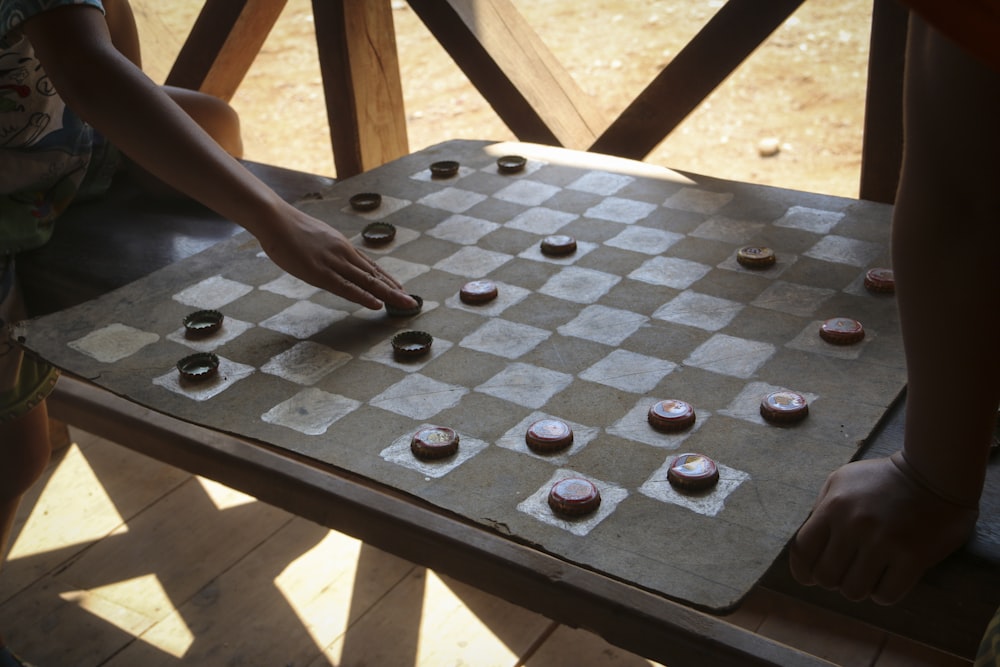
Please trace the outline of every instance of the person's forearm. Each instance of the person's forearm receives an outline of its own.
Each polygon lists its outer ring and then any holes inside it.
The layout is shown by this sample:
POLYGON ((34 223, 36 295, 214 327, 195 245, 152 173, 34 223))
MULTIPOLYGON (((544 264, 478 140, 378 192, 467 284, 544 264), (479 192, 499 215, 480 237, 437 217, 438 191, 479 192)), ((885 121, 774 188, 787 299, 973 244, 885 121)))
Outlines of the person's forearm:
POLYGON ((893 260, 908 369, 907 416, 904 454, 909 464, 941 494, 958 502, 975 503, 980 494, 1000 391, 1000 265, 1000 222, 991 201, 1000 179, 997 156, 1000 151, 1000 90, 997 85, 1000 76, 983 66, 968 67, 968 58, 950 43, 915 22, 909 65, 920 77, 910 76, 907 82, 906 153, 894 219, 893 260))

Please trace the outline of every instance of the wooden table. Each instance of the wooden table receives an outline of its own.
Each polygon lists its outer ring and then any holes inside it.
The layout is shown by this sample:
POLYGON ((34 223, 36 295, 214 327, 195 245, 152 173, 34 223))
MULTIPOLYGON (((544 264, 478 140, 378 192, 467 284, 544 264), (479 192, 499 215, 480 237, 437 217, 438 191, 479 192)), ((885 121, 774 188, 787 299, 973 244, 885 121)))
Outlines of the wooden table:
MULTIPOLYGON (((385 486, 279 448, 187 424, 125 401, 82 381, 66 377, 50 401, 54 417, 191 472, 212 478, 290 511, 428 567, 438 570, 564 623, 589 629, 618 645, 672 665, 699 664, 823 664, 817 660, 733 626, 720 617, 701 612, 531 548, 385 486)), ((49 246, 24 258, 19 267, 33 289, 28 296, 38 312, 64 307, 140 277, 160 263, 169 263, 231 234, 234 227, 187 203, 167 212, 120 186, 106 202, 76 207, 61 223, 60 232, 49 246), (161 246, 180 250, 171 256, 155 258, 139 255, 121 230, 135 226, 136 219, 148 221, 161 246), (96 243, 94 228, 103 225, 109 235, 96 243), (83 257, 86 265, 69 262, 71 257, 83 257), (76 285, 77 293, 66 293, 69 284, 76 285)), ((991 528, 985 517, 981 535, 968 550, 936 570, 903 606, 887 610, 868 605, 849 605, 835 597, 801 589, 787 579, 787 567, 779 561, 764 583, 787 593, 823 599, 824 604, 935 646, 968 655, 998 599, 995 576, 990 576, 991 528)), ((299 199, 329 185, 329 179, 251 165, 290 199, 299 199)), ((884 452, 900 446, 899 410, 873 440, 872 447, 884 452)), ((992 503, 997 486, 992 470, 986 503, 992 503)))

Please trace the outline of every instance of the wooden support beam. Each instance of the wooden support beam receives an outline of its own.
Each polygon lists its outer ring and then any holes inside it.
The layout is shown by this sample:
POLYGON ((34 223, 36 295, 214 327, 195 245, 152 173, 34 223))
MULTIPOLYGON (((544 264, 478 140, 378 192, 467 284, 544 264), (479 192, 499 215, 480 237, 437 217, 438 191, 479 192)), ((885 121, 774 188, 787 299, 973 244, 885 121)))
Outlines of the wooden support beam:
POLYGON ((167 84, 201 91, 229 101, 235 93, 285 5, 287 0, 207 0, 166 80, 167 84))
POLYGON ((509 0, 408 0, 412 8, 519 140, 586 150, 606 123, 602 114, 548 49, 509 0))
POLYGON ((588 149, 592 151, 642 160, 671 132, 777 28, 802 4, 803 0, 771 0, 767 3, 756 0, 730 0, 679 53, 588 149))
POLYGON ((901 168, 903 147, 903 78, 909 13, 906 7, 894 0, 875 0, 873 9, 864 123, 861 170, 859 191, 861 199, 889 203, 894 203, 901 168))
POLYGON ((318 48, 337 178, 345 178, 376 167, 407 154, 409 150, 391 4, 388 0, 312 0, 318 48))

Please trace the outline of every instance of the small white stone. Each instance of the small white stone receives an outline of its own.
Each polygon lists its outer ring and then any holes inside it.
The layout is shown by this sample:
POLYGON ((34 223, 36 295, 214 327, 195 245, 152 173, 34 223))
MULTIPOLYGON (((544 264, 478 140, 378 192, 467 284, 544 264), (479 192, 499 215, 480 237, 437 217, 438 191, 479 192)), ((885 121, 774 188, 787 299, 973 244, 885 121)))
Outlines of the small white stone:
POLYGON ((779 139, 772 137, 768 137, 759 141, 758 146, 758 152, 761 157, 771 157, 776 155, 780 152, 781 148, 779 139))

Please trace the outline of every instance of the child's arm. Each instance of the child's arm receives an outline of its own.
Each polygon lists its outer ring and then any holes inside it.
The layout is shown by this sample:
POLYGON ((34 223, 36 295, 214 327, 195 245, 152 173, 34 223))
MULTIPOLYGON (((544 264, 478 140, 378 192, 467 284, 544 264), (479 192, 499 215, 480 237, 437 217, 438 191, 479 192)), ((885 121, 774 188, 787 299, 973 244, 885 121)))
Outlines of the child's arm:
POLYGON ((416 305, 394 279, 352 246, 342 234, 288 204, 226 153, 155 84, 113 46, 102 12, 89 6, 69 6, 38 14, 24 23, 21 29, 34 45, 36 55, 65 103, 141 167, 169 185, 250 231, 277 265, 301 279, 375 310, 385 301, 404 308, 416 305))

